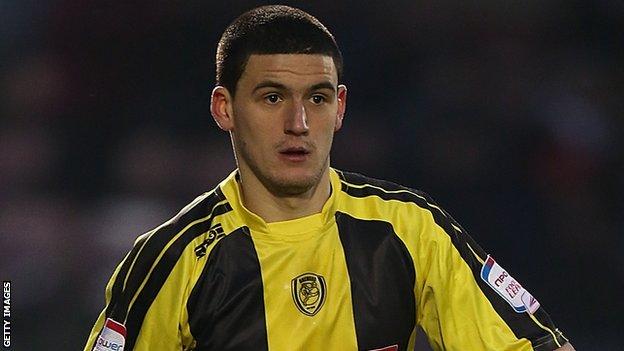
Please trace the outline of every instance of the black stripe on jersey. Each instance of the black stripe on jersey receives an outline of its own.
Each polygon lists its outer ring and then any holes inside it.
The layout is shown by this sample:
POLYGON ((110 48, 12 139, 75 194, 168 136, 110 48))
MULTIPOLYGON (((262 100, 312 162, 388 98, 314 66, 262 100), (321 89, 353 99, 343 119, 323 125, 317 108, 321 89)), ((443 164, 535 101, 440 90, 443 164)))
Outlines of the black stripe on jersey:
POLYGON ((209 350, 268 350, 268 344, 265 315, 262 279, 259 260, 248 228, 241 227, 217 242, 208 257, 203 271, 192 291, 187 303, 191 333, 196 341, 196 351, 209 350))
MULTIPOLYGON (((540 351, 558 347, 550 332, 541 328, 533 321, 528 313, 518 313, 511 309, 508 303, 480 278, 480 272, 483 265, 474 256, 472 250, 483 260, 487 259, 487 254, 474 240, 451 216, 434 202, 426 193, 401 186, 391 182, 373 179, 359 174, 347 172, 341 172, 342 190, 351 196, 358 197, 376 196, 386 200, 395 200, 412 203, 431 212, 436 224, 440 226, 449 236, 453 245, 470 268, 477 283, 496 311, 512 330, 517 337, 530 340, 535 350, 540 351), (349 184, 358 185, 358 187, 349 186, 349 184), (389 193, 385 191, 399 191, 389 193), (546 342, 550 338, 551 343, 546 342)), ((555 328, 550 317, 543 308, 539 308, 533 315, 542 324, 554 332, 555 328)), ((561 333, 554 333, 561 346, 565 343, 561 333)))
POLYGON ((165 225, 154 230, 149 234, 142 236, 125 259, 112 287, 111 300, 106 307, 105 316, 123 324, 127 314, 128 305, 160 252, 173 237, 189 223, 208 214, 217 203, 226 198, 218 187, 213 193, 198 201, 199 198, 192 202, 183 209, 171 220, 165 225), (126 287, 124 289, 124 283, 127 279, 126 287))
MULTIPOLYGON (((113 311, 117 309, 118 302, 123 292, 123 288, 124 282, 129 270, 131 265, 139 251, 141 250, 146 241, 149 236, 149 234, 141 237, 134 246, 129 254, 127 258, 123 263, 113 285, 111 295, 111 300, 108 306, 107 306, 105 315, 108 319, 113 315, 113 311)), ((123 322, 123 320, 116 320, 120 322, 123 322)))
POLYGON ((414 294, 415 274, 413 261, 405 245, 396 235, 390 223, 374 220, 360 220, 338 211, 336 218, 340 239, 344 250, 351 286, 352 301, 358 348, 362 350, 378 349, 391 345, 398 345, 398 350, 407 350, 410 336, 415 326, 415 298, 414 294))
POLYGON ((231 211, 232 209, 228 202, 215 207, 212 211, 212 215, 210 219, 196 224, 189 228, 172 243, 155 267, 142 290, 140 291, 136 300, 128 312, 125 325, 127 329, 126 344, 127 349, 132 349, 142 325, 145 315, 175 265, 185 249, 194 239, 209 231, 212 221, 214 217, 231 211))
POLYGON ((218 188, 217 190, 191 207, 184 209, 169 222, 152 233, 137 258, 127 278, 127 282, 118 306, 113 312, 113 319, 123 323, 127 316, 129 304, 137 292, 140 286, 148 274, 154 262, 164 248, 171 240, 176 235, 189 224, 194 221, 210 214, 216 204, 226 198, 224 196, 218 188))
MULTIPOLYGON (((147 239, 148 235, 144 235, 137 241, 126 258, 123 262, 121 267, 116 277, 111 290, 111 297, 109 302, 106 307, 105 312, 105 319, 110 318, 117 305, 123 290, 123 283, 130 267, 132 262, 136 256, 147 239)), ((92 345, 87 349, 93 349, 102 331, 101 329, 92 345)))

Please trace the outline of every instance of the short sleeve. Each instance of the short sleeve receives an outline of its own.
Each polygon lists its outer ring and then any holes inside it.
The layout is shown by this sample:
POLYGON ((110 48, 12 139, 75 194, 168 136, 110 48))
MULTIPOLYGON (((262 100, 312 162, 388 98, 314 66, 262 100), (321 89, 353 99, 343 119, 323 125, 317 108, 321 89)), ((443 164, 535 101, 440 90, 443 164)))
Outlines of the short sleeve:
POLYGON ((419 198, 423 199, 419 205, 430 213, 423 220, 419 227, 416 261, 418 306, 417 321, 426 333, 433 348, 439 350, 554 350, 568 342, 563 335, 554 325, 550 317, 534 296, 528 291, 508 272, 498 264, 492 255, 487 254, 455 220, 426 194, 419 192, 419 198))
POLYGON ((177 254, 169 250, 173 242, 169 242, 163 246, 157 232, 139 237, 132 249, 118 265, 106 287, 106 306, 99 316, 90 334, 84 351, 137 350, 181 350, 188 349, 188 345, 184 345, 180 322, 185 302, 184 286, 187 280, 186 272, 192 263, 183 253, 177 254))

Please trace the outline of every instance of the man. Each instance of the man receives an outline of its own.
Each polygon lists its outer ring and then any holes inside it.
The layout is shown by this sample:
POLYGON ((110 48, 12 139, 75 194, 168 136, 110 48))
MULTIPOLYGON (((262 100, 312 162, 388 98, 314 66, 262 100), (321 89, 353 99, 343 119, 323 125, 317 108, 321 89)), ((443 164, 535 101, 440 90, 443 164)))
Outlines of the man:
POLYGON ((211 113, 220 128, 230 133, 238 168, 212 191, 199 197, 168 222, 138 238, 134 246, 115 271, 106 289, 106 306, 93 329, 84 350, 412 350, 417 326, 422 326, 435 350, 573 350, 536 299, 481 249, 453 219, 422 192, 330 168, 329 155, 334 133, 341 128, 346 106, 347 88, 341 84, 342 58, 333 36, 319 21, 303 11, 284 6, 266 6, 244 13, 225 30, 217 49, 217 86, 212 92, 211 113))

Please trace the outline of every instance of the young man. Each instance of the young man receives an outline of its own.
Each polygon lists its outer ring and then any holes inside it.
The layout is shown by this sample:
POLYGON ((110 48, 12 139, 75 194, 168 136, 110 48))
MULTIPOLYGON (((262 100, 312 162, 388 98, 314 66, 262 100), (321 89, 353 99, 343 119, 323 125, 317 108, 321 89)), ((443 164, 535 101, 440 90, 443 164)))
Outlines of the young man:
POLYGON ((341 84, 342 58, 333 36, 319 21, 302 11, 284 6, 266 6, 244 13, 227 28, 219 42, 217 56, 217 87, 213 90, 211 112, 218 126, 230 133, 238 168, 212 191, 199 197, 168 222, 138 238, 134 246, 115 271, 106 289, 106 306, 93 329, 84 350, 413 350, 417 325, 424 329, 434 350, 572 350, 537 300, 481 249, 451 217, 422 192, 330 168, 329 156, 334 133, 341 128, 346 105, 347 89, 341 84))

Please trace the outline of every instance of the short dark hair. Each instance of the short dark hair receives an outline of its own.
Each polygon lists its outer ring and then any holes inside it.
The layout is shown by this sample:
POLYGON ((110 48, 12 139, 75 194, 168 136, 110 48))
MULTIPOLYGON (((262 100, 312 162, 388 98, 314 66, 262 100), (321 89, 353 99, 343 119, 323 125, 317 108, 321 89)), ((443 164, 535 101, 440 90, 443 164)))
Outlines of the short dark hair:
POLYGON ((342 55, 333 36, 325 26, 313 16, 299 9, 282 5, 269 5, 252 9, 239 16, 225 30, 218 44, 216 58, 216 84, 223 86, 234 96, 237 84, 244 70, 250 55, 255 54, 318 54, 332 56, 338 76, 338 80, 341 81, 343 68, 342 55))

